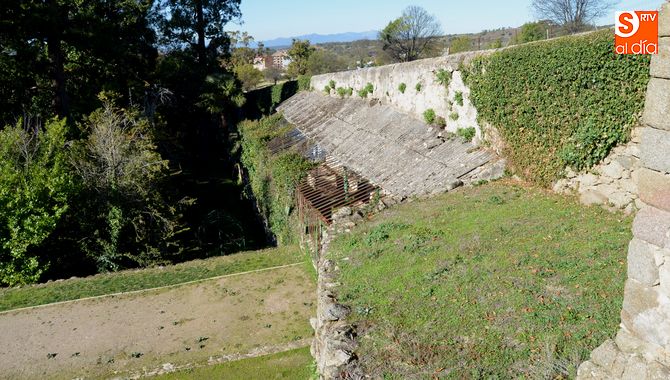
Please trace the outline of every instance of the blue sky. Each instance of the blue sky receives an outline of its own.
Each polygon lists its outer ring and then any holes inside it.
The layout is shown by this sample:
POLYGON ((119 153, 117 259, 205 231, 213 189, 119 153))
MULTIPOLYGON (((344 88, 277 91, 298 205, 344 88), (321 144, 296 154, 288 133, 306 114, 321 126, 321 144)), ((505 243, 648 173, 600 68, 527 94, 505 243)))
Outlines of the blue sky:
MULTIPOLYGON (((438 17, 446 34, 476 32, 508 26, 517 26, 535 19, 530 8, 531 0, 348 0, 242 0, 241 8, 243 25, 229 25, 227 29, 248 31, 257 41, 315 33, 320 34, 331 34, 345 32, 358 32, 382 29, 390 20, 399 16, 404 8, 409 5, 419 5, 438 17)), ((615 8, 617 10, 640 10, 657 9, 665 0, 621 0, 615 8)), ((614 24, 614 12, 600 20, 598 24, 614 24)))

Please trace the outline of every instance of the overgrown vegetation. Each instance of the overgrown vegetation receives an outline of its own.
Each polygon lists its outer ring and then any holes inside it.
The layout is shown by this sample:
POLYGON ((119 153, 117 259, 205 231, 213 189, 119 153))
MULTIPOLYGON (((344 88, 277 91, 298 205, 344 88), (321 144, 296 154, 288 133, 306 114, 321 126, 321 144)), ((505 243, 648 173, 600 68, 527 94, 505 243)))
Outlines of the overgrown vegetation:
POLYGON ((432 108, 424 111, 423 116, 425 122, 430 125, 435 121, 436 116, 435 112, 432 108))
POLYGON ((505 154, 514 170, 535 183, 547 185, 560 176, 567 164, 578 170, 588 168, 604 159, 612 148, 627 141, 642 109, 649 76, 649 55, 613 55, 614 38, 609 30, 586 35, 570 37, 511 48, 474 61, 466 79, 471 89, 471 100, 478 109, 480 119, 497 127, 506 143, 505 154))
POLYGON ((241 136, 241 161, 248 172, 250 192, 254 198, 261 214, 268 223, 270 229, 280 244, 287 244, 293 241, 294 233, 291 219, 294 206, 294 194, 295 188, 300 180, 313 165, 313 164, 296 152, 288 151, 272 154, 267 147, 267 143, 276 137, 282 136, 293 127, 287 124, 282 124, 282 117, 279 113, 256 121, 247 120, 241 123, 239 128, 241 136))
POLYGON ((300 91, 305 91, 310 90, 311 84, 311 76, 307 75, 299 75, 297 79, 298 89, 300 91))
POLYGON ((65 148, 67 127, 64 120, 53 119, 46 122, 43 130, 37 125, 23 125, 23 121, 19 121, 16 126, 9 126, 0 131, 0 285, 11 285, 34 282, 38 280, 45 267, 34 252, 28 250, 30 246, 39 246, 55 229, 59 221, 70 205, 75 189, 75 179, 70 170, 68 152, 65 148))
POLYGON ((473 127, 469 127, 465 128, 458 128, 455 133, 466 141, 471 142, 475 136, 476 134, 476 129, 473 127))
POLYGON ((453 73, 451 71, 443 69, 439 69, 435 74, 436 75, 436 79, 438 83, 446 88, 448 87, 451 81, 453 73))
POLYGON ((340 268, 340 300, 353 307, 352 321, 361 327, 359 356, 371 377, 399 379, 432 376, 443 378, 569 378, 575 375, 576 367, 593 349, 617 331, 626 270, 626 247, 630 238, 631 218, 595 207, 587 208, 568 198, 501 181, 394 208, 355 230, 352 234, 339 236, 332 244, 330 254, 340 268))

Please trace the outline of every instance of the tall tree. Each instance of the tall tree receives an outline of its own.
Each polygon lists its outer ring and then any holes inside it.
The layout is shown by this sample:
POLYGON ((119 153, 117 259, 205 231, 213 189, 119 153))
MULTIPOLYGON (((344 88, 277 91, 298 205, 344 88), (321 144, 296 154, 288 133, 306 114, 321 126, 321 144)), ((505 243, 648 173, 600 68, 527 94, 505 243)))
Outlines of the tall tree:
POLYGON ((287 75, 294 78, 300 75, 306 75, 309 69, 308 64, 310 56, 314 53, 315 49, 312 45, 311 47, 309 40, 305 40, 293 39, 292 45, 288 51, 289 58, 291 59, 287 69, 287 75))
POLYGON ((221 48, 227 49, 229 39, 224 28, 227 23, 241 16, 240 7, 241 0, 160 0, 158 9, 161 14, 161 29, 165 42, 174 47, 180 48, 184 46, 188 46, 195 50, 198 62, 202 68, 212 64, 212 58, 216 58, 221 48))
POLYGON ((550 20, 564 27, 570 33, 578 32, 597 18, 607 13, 616 3, 610 0, 533 0, 532 7, 536 14, 541 18, 550 20))
POLYGON ((429 14, 426 10, 418 6, 409 6, 403 11, 402 16, 390 22, 379 34, 379 39, 382 41, 384 50, 395 59, 399 61, 412 61, 417 59, 434 48, 437 38, 443 33, 439 22, 434 15, 429 14))
MULTIPOLYGON (((86 114, 98 106, 95 95, 102 90, 113 90, 130 97, 130 87, 143 87, 143 81, 152 69, 156 54, 154 46, 155 35, 149 27, 148 14, 152 6, 152 0, 134 1, 116 1, 94 0, 82 2, 75 2, 68 0, 25 0, 4 4, 0 9, 0 39, 2 43, 1 62, 18 74, 26 71, 22 67, 28 67, 33 85, 21 96, 15 92, 8 97, 17 103, 11 106, 13 113, 19 113, 28 109, 35 98, 42 99, 47 94, 51 99, 52 113, 61 116, 69 116, 73 111, 77 117, 86 114)), ((2 94, 12 91, 3 87, 2 94)))

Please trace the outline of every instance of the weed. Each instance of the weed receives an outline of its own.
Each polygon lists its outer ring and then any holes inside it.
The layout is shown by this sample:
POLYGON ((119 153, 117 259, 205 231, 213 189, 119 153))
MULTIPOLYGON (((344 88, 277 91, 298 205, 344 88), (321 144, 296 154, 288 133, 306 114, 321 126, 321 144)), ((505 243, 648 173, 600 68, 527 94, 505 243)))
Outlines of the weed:
POLYGON ((469 142, 471 142, 475 136, 476 134, 476 129, 473 127, 469 127, 467 128, 458 128, 456 132, 456 134, 465 140, 469 142))
POLYGON ((460 106, 463 106, 464 104, 463 96, 463 92, 459 91, 457 91, 454 96, 455 103, 460 106))
POLYGON ((421 91, 422 87, 422 84, 420 82, 415 85, 415 89, 417 93, 421 91))
POLYGON ((426 123, 430 125, 431 123, 432 125, 435 120, 436 116, 435 112, 432 108, 424 111, 423 116, 426 123))
POLYGON ((404 83, 400 83, 399 87, 398 85, 398 89, 403 95, 405 92, 406 88, 406 84, 404 83))

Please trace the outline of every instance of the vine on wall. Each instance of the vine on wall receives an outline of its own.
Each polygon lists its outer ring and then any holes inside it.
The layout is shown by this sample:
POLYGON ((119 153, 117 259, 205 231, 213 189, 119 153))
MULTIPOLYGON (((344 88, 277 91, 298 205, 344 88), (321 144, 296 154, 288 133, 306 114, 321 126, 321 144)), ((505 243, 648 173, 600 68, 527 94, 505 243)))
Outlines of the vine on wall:
POLYGON ((504 153, 514 170, 533 182, 546 185, 561 176, 566 165, 578 170, 591 167, 605 158, 613 147, 626 142, 642 110, 649 74, 649 55, 614 55, 614 35, 609 29, 590 34, 519 46, 475 59, 464 73, 464 79, 471 90, 471 99, 478 111, 480 120, 489 123, 498 129, 507 145, 504 153))

